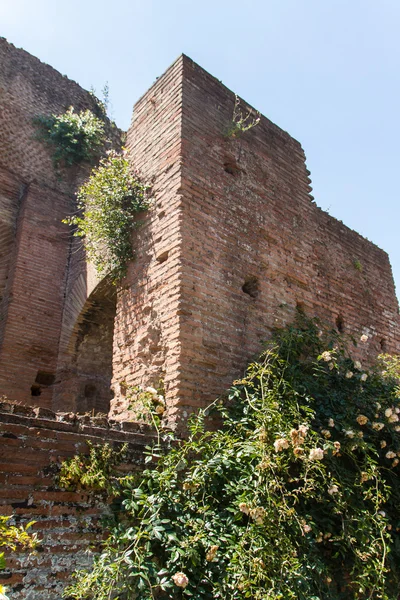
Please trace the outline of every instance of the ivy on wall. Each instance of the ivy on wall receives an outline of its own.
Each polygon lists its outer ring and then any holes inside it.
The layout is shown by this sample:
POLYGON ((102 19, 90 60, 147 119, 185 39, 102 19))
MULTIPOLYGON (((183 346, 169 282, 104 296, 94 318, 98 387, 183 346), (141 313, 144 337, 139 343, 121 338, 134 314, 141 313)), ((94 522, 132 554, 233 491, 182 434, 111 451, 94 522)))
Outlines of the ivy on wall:
POLYGON ((142 183, 131 173, 128 161, 124 155, 111 151, 100 161, 99 166, 93 169, 88 181, 80 188, 77 194, 78 204, 78 214, 69 217, 64 221, 75 227, 75 235, 83 238, 88 258, 94 265, 100 277, 107 275, 114 281, 118 281, 126 274, 127 262, 133 258, 133 254, 131 237, 133 228, 137 225, 137 215, 149 207, 148 186, 142 183))
MULTIPOLYGON (((171 447, 169 433, 159 432, 164 441, 148 451, 148 461, 157 467, 118 478, 121 513, 92 569, 77 574, 76 582, 65 591, 68 598, 85 599, 208 599, 335 600, 372 599, 393 600, 398 595, 400 576, 400 487, 398 474, 400 450, 400 416, 399 362, 384 356, 376 367, 367 371, 360 362, 352 360, 339 336, 300 316, 295 324, 280 332, 260 358, 249 366, 246 376, 233 384, 226 403, 220 400, 191 419, 189 439, 171 447), (206 431, 206 415, 213 408, 223 422, 219 431, 206 431)), ((365 334, 359 344, 369 344, 365 334)), ((71 462, 63 466, 65 477, 71 462)))

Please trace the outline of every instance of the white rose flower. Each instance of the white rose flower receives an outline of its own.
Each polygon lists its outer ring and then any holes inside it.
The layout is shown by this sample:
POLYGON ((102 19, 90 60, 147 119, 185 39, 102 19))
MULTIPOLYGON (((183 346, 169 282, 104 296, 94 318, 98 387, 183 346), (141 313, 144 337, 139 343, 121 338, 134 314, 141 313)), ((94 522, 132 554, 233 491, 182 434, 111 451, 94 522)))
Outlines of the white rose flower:
POLYGON ((345 435, 350 438, 354 438, 355 434, 353 430, 349 429, 350 430, 344 430, 345 435))
POLYGON ((332 428, 333 426, 334 428, 335 424, 333 418, 330 418, 328 422, 328 426, 332 428))
POLYGON ((150 386, 145 388, 145 392, 149 393, 153 395, 157 396, 158 394, 156 389, 150 386))
POLYGON ((289 446, 289 442, 287 439, 283 438, 278 438, 280 439, 275 440, 274 445, 275 451, 278 452, 288 448, 289 446))
POLYGON ((298 427, 298 430, 304 438, 306 436, 309 428, 307 425, 306 425, 303 424, 298 427))
POLYGON ((355 361, 354 363, 354 367, 358 370, 362 370, 362 366, 360 362, 361 361, 355 361))
POLYGON ((321 354, 321 359, 326 362, 330 362, 332 359, 332 357, 330 353, 331 352, 325 351, 321 354))
POLYGON ((245 514, 249 515, 250 509, 246 503, 242 502, 239 505, 239 510, 245 514))
POLYGON ((399 421, 399 417, 398 414, 394 413, 392 415, 388 417, 388 422, 393 423, 393 422, 397 422, 399 421))
POLYGON ((265 517, 266 513, 265 509, 262 507, 256 507, 258 508, 251 509, 250 512, 250 517, 254 520, 256 524, 262 525, 265 517))
POLYGON ((351 371, 347 371, 345 376, 348 380, 349 379, 353 377, 353 372, 351 371))
POLYGON ((356 419, 357 423, 362 426, 363 425, 364 425, 368 422, 368 418, 364 415, 359 415, 356 419))
POLYGON ((373 422, 372 424, 372 428, 377 431, 379 431, 384 428, 384 423, 378 422, 373 422))
POLYGON ((366 381, 368 377, 367 373, 363 373, 360 378, 361 380, 361 381, 365 382, 366 381))
POLYGON ((335 494, 339 492, 339 489, 337 485, 333 485, 328 489, 328 493, 331 495, 335 494))
POLYGON ((364 334, 360 337, 360 341, 363 343, 366 343, 368 340, 368 335, 364 334))
POLYGON ((387 418, 391 416, 393 413, 393 412, 392 408, 387 408, 385 411, 385 415, 387 418))
POLYGON ((392 451, 388 451, 385 456, 387 457, 385 458, 391 459, 396 458, 396 453, 392 451))
POLYGON ((176 586, 183 588, 184 588, 188 585, 189 581, 187 576, 182 572, 177 572, 172 578, 176 586))
POLYGON ((322 448, 317 448, 311 449, 309 455, 309 459, 312 460, 322 460, 324 456, 324 452, 322 448))

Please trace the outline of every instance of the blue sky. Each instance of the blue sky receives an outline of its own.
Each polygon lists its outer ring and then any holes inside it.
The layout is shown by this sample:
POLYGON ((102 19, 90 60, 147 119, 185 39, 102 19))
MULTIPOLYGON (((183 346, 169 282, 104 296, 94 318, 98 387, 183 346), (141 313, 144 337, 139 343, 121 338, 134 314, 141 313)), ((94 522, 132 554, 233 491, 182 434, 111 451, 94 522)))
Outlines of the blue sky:
POLYGON ((242 0, 204 0, 197 2, 178 0, 68 0, 0 0, 0 35, 40 58, 88 89, 92 86, 99 92, 108 80, 114 117, 119 126, 126 129, 129 124, 133 104, 178 55, 184 52, 302 143, 311 173, 316 203, 329 213, 374 242, 389 253, 397 285, 400 291, 399 203, 398 180, 400 157, 400 2, 395 0, 242 0))

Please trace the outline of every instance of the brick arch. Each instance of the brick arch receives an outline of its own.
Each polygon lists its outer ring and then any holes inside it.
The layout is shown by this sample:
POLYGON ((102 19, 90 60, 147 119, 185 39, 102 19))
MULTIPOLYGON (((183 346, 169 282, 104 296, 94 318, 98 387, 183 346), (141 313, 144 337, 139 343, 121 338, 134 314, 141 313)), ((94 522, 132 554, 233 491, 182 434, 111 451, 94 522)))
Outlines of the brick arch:
POLYGON ((53 396, 53 409, 58 410, 80 412, 108 413, 112 393, 110 389, 112 374, 112 362, 114 323, 116 308, 116 288, 106 277, 100 281, 81 276, 76 279, 71 295, 74 300, 73 305, 63 324, 63 333, 60 342, 59 362, 53 396), (86 301, 82 301, 85 295, 88 291, 86 301), (74 323, 71 318, 75 312, 74 323))

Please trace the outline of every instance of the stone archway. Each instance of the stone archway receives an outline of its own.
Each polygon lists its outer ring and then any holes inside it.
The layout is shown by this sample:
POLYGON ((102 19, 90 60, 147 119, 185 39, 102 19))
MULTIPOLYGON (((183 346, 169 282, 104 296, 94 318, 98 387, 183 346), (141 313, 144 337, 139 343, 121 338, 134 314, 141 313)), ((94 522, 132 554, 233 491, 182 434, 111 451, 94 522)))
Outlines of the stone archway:
POLYGON ((62 362, 59 366, 53 399, 53 406, 55 410, 69 410, 81 413, 108 413, 112 396, 111 388, 114 324, 116 308, 116 288, 109 281, 103 280, 95 288, 85 302, 72 330, 62 362))

